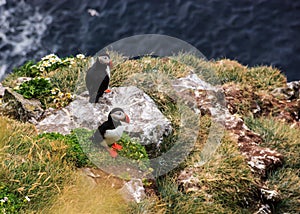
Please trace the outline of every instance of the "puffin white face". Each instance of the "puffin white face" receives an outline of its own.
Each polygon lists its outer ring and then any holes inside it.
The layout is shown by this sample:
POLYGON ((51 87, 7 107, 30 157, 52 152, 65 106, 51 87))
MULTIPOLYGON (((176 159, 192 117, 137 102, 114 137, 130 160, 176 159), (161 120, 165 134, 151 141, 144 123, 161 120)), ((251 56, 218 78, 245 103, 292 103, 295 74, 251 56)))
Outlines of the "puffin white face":
POLYGON ((98 58, 100 62, 100 63, 108 65, 111 65, 110 57, 107 55, 101 55, 99 56, 98 57, 98 58))
POLYGON ((116 121, 122 121, 128 123, 129 123, 130 120, 129 119, 128 115, 126 114, 122 111, 117 111, 115 112, 110 114, 113 120, 116 121))
POLYGON ((101 64, 103 64, 108 65, 106 69, 106 72, 110 78, 110 68, 112 68, 112 61, 111 61, 109 56, 107 55, 101 55, 97 57, 99 58, 98 59, 101 64))

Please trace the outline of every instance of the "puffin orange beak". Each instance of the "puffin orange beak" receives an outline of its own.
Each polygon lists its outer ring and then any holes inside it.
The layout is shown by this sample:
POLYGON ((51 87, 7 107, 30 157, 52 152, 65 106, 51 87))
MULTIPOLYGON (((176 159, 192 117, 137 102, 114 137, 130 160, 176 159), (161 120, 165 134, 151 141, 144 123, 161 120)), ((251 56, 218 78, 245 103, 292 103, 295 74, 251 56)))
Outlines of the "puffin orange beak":
POLYGON ((126 113, 125 116, 126 119, 125 120, 126 123, 130 123, 130 120, 128 115, 126 113))
POLYGON ((113 68, 113 64, 111 60, 110 59, 109 64, 110 68, 112 69, 113 68))

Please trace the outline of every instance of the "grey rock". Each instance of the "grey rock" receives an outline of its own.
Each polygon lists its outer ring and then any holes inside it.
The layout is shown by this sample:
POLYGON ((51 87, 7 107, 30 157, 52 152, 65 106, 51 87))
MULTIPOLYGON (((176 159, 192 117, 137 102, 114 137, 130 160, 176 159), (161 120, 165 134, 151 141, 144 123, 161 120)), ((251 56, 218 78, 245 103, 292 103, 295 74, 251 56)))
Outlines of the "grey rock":
POLYGON ((39 100, 33 99, 26 99, 21 95, 9 88, 6 88, 3 98, 3 109, 5 113, 10 115, 11 116, 24 122, 28 121, 34 124, 35 124, 42 118, 44 110, 43 111, 42 106, 39 100))
POLYGON ((124 184, 124 185, 119 191, 125 200, 129 202, 132 201, 136 202, 137 203, 141 202, 146 196, 144 187, 141 179, 132 179, 124 184))
POLYGON ((4 94, 6 87, 3 86, 1 82, 0 85, 0 98, 2 98, 4 94))
POLYGON ((97 104, 88 103, 88 93, 84 92, 76 97, 68 106, 51 114, 38 123, 37 129, 43 132, 59 132, 63 134, 68 134, 73 128, 86 128, 91 130, 95 130, 102 123, 107 120, 107 116, 111 109, 115 107, 121 107, 129 115, 131 122, 127 125, 126 123, 125 131, 128 132, 131 137, 137 137, 143 145, 152 144, 158 145, 162 140, 164 136, 169 134, 172 129, 170 121, 161 113, 152 99, 141 90, 134 86, 124 87, 112 88, 112 92, 108 94, 104 94, 97 104))
MULTIPOLYGON (((193 100, 191 107, 195 108, 195 106, 199 109, 198 111, 207 113, 211 115, 213 121, 221 126, 220 128, 210 129, 209 135, 213 134, 213 138, 208 137, 207 141, 203 148, 201 156, 205 158, 195 165, 195 167, 199 167, 205 163, 215 151, 220 143, 220 140, 223 135, 223 128, 229 131, 233 139, 237 141, 240 151, 246 158, 250 166, 254 172, 265 178, 267 171, 268 171, 281 165, 283 161, 283 155, 273 150, 259 146, 262 141, 261 136, 251 131, 240 117, 236 115, 232 115, 226 107, 224 102, 225 98, 220 88, 214 87, 204 82, 195 75, 191 75, 179 79, 174 82, 175 90, 183 95, 180 98, 184 97, 187 91, 193 91, 192 96, 191 93, 188 94, 191 100, 193 100), (219 136, 216 135, 220 132, 219 136), (204 150, 208 147, 207 151, 204 150), (209 139, 213 139, 210 142, 209 139)), ((185 184, 185 179, 183 179, 182 184, 185 184)))
POLYGON ((275 97, 282 99, 292 100, 295 99, 299 99, 300 87, 300 81, 293 81, 288 83, 287 83, 286 87, 282 87, 276 88, 271 92, 275 97))
POLYGON ((299 99, 300 87, 300 81, 295 81, 287 83, 287 88, 289 88, 291 92, 289 95, 290 95, 290 99, 299 99))
POLYGON ((267 204, 260 204, 260 206, 257 212, 253 213, 256 214, 272 214, 271 207, 267 204))
POLYGON ((265 188, 261 188, 260 191, 262 196, 265 200, 270 201, 274 203, 274 202, 278 202, 280 199, 280 195, 276 190, 272 190, 265 188))

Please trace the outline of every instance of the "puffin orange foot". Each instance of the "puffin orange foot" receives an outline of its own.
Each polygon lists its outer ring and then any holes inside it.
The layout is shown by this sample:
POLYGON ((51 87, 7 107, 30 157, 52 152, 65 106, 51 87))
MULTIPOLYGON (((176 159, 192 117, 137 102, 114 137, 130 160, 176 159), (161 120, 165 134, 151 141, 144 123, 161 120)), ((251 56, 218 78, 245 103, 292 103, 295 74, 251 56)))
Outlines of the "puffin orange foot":
POLYGON ((119 151, 122 150, 122 146, 116 143, 113 143, 112 148, 119 151))
POLYGON ((119 155, 118 154, 115 150, 116 149, 110 149, 109 152, 111 157, 115 158, 119 155))
POLYGON ((107 89, 103 92, 108 93, 112 92, 111 91, 110 89, 107 89))

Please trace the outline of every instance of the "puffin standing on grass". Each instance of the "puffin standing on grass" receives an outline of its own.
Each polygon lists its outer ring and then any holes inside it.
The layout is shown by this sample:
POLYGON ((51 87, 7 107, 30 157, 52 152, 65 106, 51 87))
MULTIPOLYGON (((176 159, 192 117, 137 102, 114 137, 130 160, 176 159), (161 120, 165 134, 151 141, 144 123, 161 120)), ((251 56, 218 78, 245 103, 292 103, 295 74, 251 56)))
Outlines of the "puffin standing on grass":
POLYGON ((115 108, 110 111, 110 112, 108 116, 108 120, 101 124, 91 138, 91 139, 94 144, 103 146, 110 154, 112 158, 117 156, 117 151, 115 150, 121 150, 122 146, 116 143, 121 137, 123 133, 124 129, 124 126, 120 123, 123 122, 129 123, 131 121, 130 120, 127 114, 120 108, 115 108), (112 145, 112 148, 108 147, 112 145))
POLYGON ((110 78, 110 67, 112 67, 112 63, 108 54, 100 54, 96 59, 96 61, 91 68, 88 69, 86 76, 86 86, 89 92, 89 97, 90 95, 89 102, 92 103, 97 103, 99 99, 103 94, 104 92, 108 93, 111 91, 108 89, 110 78))

